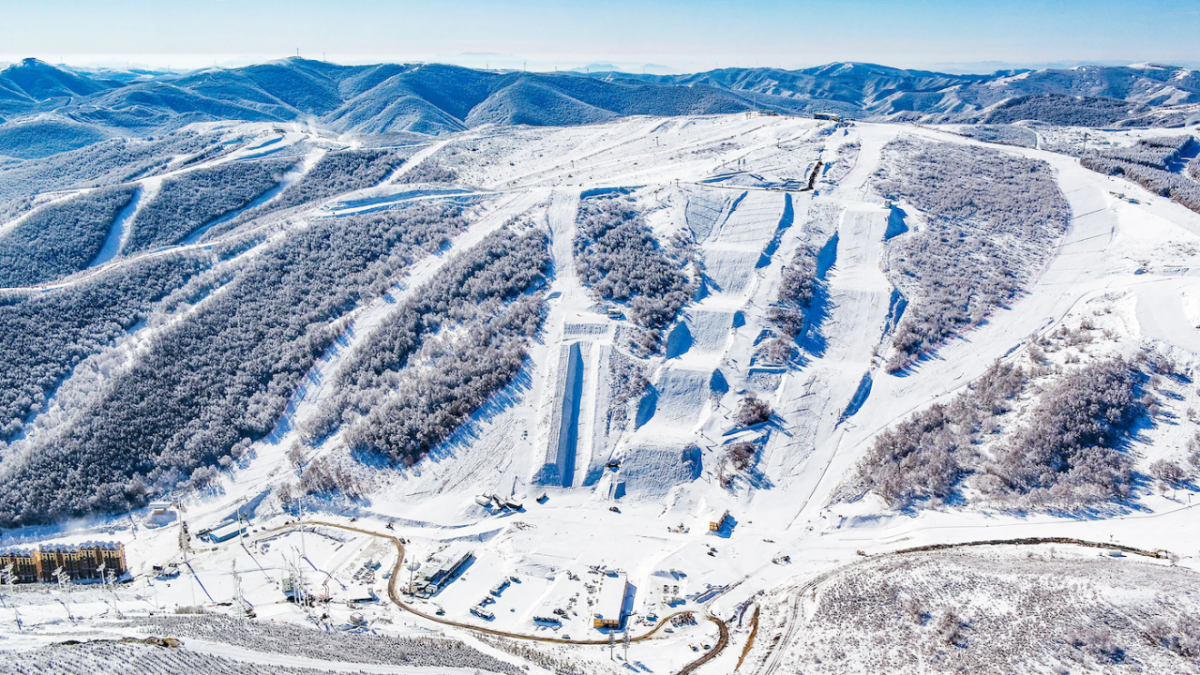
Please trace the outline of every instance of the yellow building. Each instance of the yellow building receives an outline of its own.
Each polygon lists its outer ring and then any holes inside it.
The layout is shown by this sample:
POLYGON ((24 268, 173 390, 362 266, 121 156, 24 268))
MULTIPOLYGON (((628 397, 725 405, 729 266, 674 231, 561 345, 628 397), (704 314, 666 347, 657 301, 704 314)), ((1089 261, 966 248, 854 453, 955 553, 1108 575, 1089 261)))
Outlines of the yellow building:
POLYGON ((34 550, 12 550, 0 553, 0 571, 12 565, 15 583, 58 582, 55 571, 61 568, 71 581, 102 581, 109 573, 118 579, 127 573, 127 565, 123 544, 116 542, 89 542, 76 545, 54 544, 41 546, 34 550))

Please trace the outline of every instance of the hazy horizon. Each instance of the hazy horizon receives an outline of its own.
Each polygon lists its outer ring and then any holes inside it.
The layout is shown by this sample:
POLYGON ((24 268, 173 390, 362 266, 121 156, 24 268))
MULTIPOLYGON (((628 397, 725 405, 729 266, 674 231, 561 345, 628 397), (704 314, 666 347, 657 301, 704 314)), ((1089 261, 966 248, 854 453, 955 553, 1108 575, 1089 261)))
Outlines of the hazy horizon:
POLYGON ((248 6, 223 0, 193 3, 116 0, 100 4, 66 0, 32 4, 1 1, 7 21, 0 27, 1 61, 14 62, 27 57, 79 67, 114 66, 187 70, 213 66, 234 67, 297 55, 340 63, 437 62, 481 68, 554 71, 607 63, 632 72, 699 72, 728 67, 773 67, 793 69, 844 61, 876 63, 901 68, 987 73, 998 69, 1054 67, 1090 63, 1109 65, 1149 62, 1189 66, 1200 61, 1194 38, 1200 31, 1200 7, 1180 0, 1153 0, 1139 4, 1136 12, 1116 1, 1036 3, 1031 0, 961 4, 939 0, 899 3, 865 0, 837 3, 767 1, 748 5, 719 1, 609 2, 600 9, 589 3, 534 0, 501 6, 472 0, 390 3, 374 0, 354 0, 336 4, 267 0, 248 6))

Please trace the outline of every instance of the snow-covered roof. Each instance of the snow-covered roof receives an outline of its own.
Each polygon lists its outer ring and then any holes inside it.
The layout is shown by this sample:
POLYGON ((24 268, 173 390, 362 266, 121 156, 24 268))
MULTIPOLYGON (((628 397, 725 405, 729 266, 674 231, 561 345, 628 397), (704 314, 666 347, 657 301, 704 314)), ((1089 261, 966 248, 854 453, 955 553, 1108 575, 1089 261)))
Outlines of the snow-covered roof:
POLYGON ((606 577, 602 583, 595 614, 597 618, 612 620, 620 620, 627 584, 626 574, 621 573, 614 577, 606 577))
POLYGON ((223 541, 239 534, 244 530, 244 525, 239 521, 234 520, 215 528, 209 533, 210 538, 216 541, 223 541))
POLYGON ((119 542, 105 541, 90 541, 86 542, 73 544, 43 544, 38 548, 44 552, 74 552, 87 549, 113 550, 117 550, 122 546, 119 542))

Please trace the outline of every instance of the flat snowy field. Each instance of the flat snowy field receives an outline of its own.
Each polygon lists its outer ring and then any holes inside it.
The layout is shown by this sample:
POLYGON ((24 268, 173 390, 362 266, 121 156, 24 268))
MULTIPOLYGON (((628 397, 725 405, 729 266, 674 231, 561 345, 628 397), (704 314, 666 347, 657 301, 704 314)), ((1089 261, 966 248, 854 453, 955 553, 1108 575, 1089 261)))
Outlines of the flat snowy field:
MULTIPOLYGON (((304 672, 461 673, 530 664, 533 672, 677 672, 709 651, 721 650, 697 672, 906 672, 920 662, 933 671, 995 666, 1009 672, 1057 672, 1136 664, 1144 672, 1195 671, 1197 652, 1147 644, 1140 622, 1171 594, 1172 630, 1196 618, 1200 539, 1191 483, 1162 491, 1145 481, 1127 503, 1087 515, 1009 511, 954 504, 896 513, 874 494, 846 501, 839 492, 878 433, 916 411, 951 399, 1000 359, 1028 365, 1031 343, 1091 316, 1104 326, 1094 353, 1128 353, 1149 347, 1170 355, 1188 378, 1200 353, 1200 215, 1134 185, 1081 168, 1076 158, 1040 149, 983 143, 937 127, 857 123, 844 127, 790 116, 733 116, 639 119, 568 128, 478 129, 443 138, 418 152, 384 183, 290 216, 298 221, 450 196, 397 181, 422 163, 437 163, 458 173, 456 192, 481 198, 479 217, 442 252, 417 263, 390 293, 347 314, 345 331, 304 380, 275 431, 205 494, 186 497, 182 516, 193 534, 240 513, 248 518, 247 535, 216 545, 195 540, 185 558, 176 524, 152 528, 144 515, 4 533, 7 545, 116 539, 124 543, 134 580, 112 588, 0 588, 0 647, 46 664, 93 663, 86 672, 126 672, 97 656, 46 645, 67 641, 178 634, 186 652, 245 665, 283 665, 304 672), (324 456, 360 472, 367 493, 358 499, 308 497, 302 517, 403 539, 408 563, 470 551, 475 558, 456 580, 429 600, 403 598, 431 620, 394 606, 387 593, 398 550, 387 538, 322 526, 291 530, 274 491, 298 475, 287 453, 334 386, 334 376, 388 315, 454 256, 520 216, 548 231, 554 260, 546 321, 518 377, 431 454, 409 468, 354 463, 339 432, 306 452, 306 462, 324 456), (887 143, 901 137, 974 146, 1046 162, 1071 210, 1069 230, 1018 298, 897 376, 886 373, 893 287, 886 276, 891 205, 871 187, 887 143), (613 187, 624 188, 661 243, 681 233, 691 236, 704 283, 664 337, 665 350, 640 362, 649 388, 614 422, 615 360, 628 357, 632 322, 615 314, 580 281, 572 254, 580 201, 613 187), (418 654, 408 663, 304 650, 288 655, 242 643, 236 623, 194 638, 154 616, 180 611, 239 615, 238 597, 258 618, 322 634, 350 627, 352 612, 377 636, 452 637, 496 662, 427 668, 418 654), (784 269, 800 246, 822 248, 822 319, 787 364, 768 363, 761 352, 784 269), (1051 588, 1096 623, 1107 597, 1127 617, 1122 627, 1098 636, 1051 616, 1029 640, 1005 632, 994 601, 1016 615, 1045 613, 1051 588), (591 625, 601 583, 616 569, 628 575, 628 633, 637 638, 669 616, 695 615, 625 647, 591 625), (1161 560, 1074 546, 984 547, 944 553, 889 555, 916 546, 1058 536, 1171 553, 1161 560), (292 574, 334 602, 310 610, 285 601, 281 583, 292 574), (721 461, 737 441, 753 442, 758 452, 752 468, 724 481, 721 461), (738 427, 736 409, 751 391, 769 403, 775 414, 765 425, 738 427), (543 466, 570 452, 569 487, 539 483, 543 466), (480 494, 521 502, 520 512, 478 505, 480 494), (896 615, 908 600, 873 588, 885 582, 914 597, 908 617, 896 615), (977 582, 982 591, 941 590, 939 579, 977 582), (981 650, 1017 650, 1013 661, 986 661, 981 650), (568 377, 567 349, 578 343, 580 372, 568 377), (177 563, 180 576, 159 580, 152 567, 177 563), (569 448, 560 439, 563 418, 577 421, 569 448), (828 164, 811 190, 801 190, 819 160, 828 164), (708 523, 726 510, 730 516, 716 533, 708 523), (470 612, 488 597, 488 621, 470 612), (709 615, 730 630, 725 645, 709 615), (561 609, 554 626, 534 622, 561 609), (577 395, 565 390, 572 376, 582 382, 577 395), (518 635, 497 638, 469 626, 518 635), (838 602, 863 606, 858 618, 838 602)), ((1195 384, 1162 390, 1157 419, 1139 430, 1129 449, 1139 473, 1160 458, 1178 459, 1195 432, 1195 384)), ((281 143, 313 142, 307 168, 333 140, 298 128, 282 134, 281 143)), ((159 177, 143 179, 124 225, 161 185, 159 177)), ((112 256, 126 233, 114 232, 97 266, 129 264, 112 256)), ((1147 132, 1094 132, 1116 145, 1147 132)), ((121 646, 131 663, 148 646, 121 646)), ((147 656, 144 672, 170 671, 147 656)), ((191 239, 169 251, 207 245, 191 239)), ((136 350, 141 334, 118 349, 136 350)))

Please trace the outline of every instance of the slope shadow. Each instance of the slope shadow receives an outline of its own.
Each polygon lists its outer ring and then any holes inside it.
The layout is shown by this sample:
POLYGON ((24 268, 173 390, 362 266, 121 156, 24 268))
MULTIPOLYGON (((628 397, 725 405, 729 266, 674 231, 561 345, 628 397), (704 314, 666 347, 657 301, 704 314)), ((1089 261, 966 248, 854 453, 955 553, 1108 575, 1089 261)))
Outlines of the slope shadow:
POLYGON ((664 358, 669 360, 680 356, 690 350, 694 343, 694 338, 686 320, 682 320, 677 322, 675 326, 671 331, 667 338, 664 358))
POLYGON ((813 297, 803 310, 805 325, 801 334, 797 336, 796 343, 802 350, 817 358, 823 357, 828 345, 824 330, 824 323, 830 317, 832 306, 827 288, 823 282, 814 283, 813 297))

